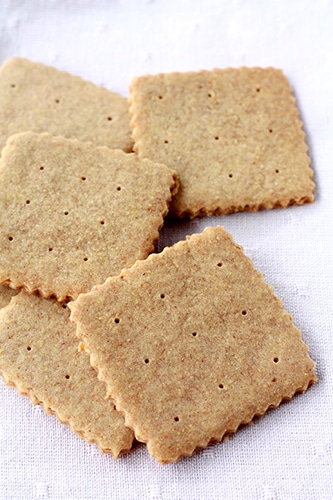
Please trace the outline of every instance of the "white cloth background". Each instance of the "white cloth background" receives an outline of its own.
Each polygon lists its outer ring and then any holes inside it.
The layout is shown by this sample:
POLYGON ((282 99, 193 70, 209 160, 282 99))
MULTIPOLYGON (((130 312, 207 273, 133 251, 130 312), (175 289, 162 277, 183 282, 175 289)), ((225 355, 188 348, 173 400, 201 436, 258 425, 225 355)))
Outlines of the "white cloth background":
POLYGON ((206 69, 231 66, 271 66, 282 68, 292 84, 305 127, 317 186, 315 204, 285 209, 207 218, 169 225, 162 231, 159 249, 209 225, 222 224, 244 248, 293 316, 317 364, 318 383, 305 394, 271 412, 253 426, 243 428, 226 442, 209 448, 174 465, 160 466, 149 456, 144 445, 138 444, 133 452, 117 461, 100 453, 95 445, 88 445, 55 419, 0 382, 0 499, 65 499, 98 499, 199 500, 203 499, 268 500, 320 500, 333 498, 333 354, 332 331, 333 274, 332 270, 333 158, 333 2, 329 0, 207 0, 72 0, 0 0, 0 64, 9 57, 17 55, 56 66, 127 96, 132 76, 149 73, 206 69))

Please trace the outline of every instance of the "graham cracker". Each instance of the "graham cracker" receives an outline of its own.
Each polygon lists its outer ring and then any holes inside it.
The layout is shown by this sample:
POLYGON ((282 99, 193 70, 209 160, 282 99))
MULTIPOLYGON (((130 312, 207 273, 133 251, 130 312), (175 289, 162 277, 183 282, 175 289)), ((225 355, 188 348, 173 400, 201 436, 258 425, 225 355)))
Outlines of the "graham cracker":
POLYGON ((28 396, 32 403, 42 405, 47 413, 55 414, 61 423, 69 425, 72 430, 89 443, 96 443, 103 453, 111 453, 114 458, 130 450, 134 437, 133 432, 125 426, 123 417, 116 410, 113 401, 105 398, 105 385, 98 381, 96 372, 90 365, 88 355, 78 351, 78 343, 74 326, 69 320, 69 310, 65 304, 20 292, 7 307, 0 311, 0 373, 7 385, 14 386, 21 395, 28 396))
POLYGON ((108 394, 114 398, 118 410, 124 414, 126 425, 133 429, 138 440, 147 443, 149 452, 162 464, 176 461, 179 457, 187 456, 237 430, 240 425, 250 423, 255 416, 262 416, 270 408, 275 408, 284 400, 290 400, 296 392, 304 392, 316 379, 313 362, 308 355, 308 349, 301 339, 301 333, 293 324, 291 316, 285 311, 282 304, 242 250, 222 227, 210 228, 140 262, 69 304, 72 320, 77 323, 77 335, 83 340, 85 349, 89 353, 92 366, 98 369, 99 378, 107 384, 108 394))
POLYGON ((14 290, 5 285, 0 285, 0 309, 4 307, 9 304, 10 301, 13 296, 17 295, 17 290, 14 290))
POLYGON ((127 99, 116 93, 97 86, 78 77, 44 64, 30 61, 22 58, 13 58, 6 61, 0 70, 0 150, 4 147, 8 137, 16 133, 28 131, 41 132, 92 142, 96 145, 103 145, 113 148, 118 148, 128 152, 132 151, 132 143, 127 99))
POLYGON ((104 282, 108 276, 119 274, 122 268, 129 267, 138 259, 144 259, 153 249, 173 192, 177 189, 176 174, 163 165, 141 160, 136 155, 101 147, 97 148, 90 144, 48 135, 29 132, 11 136, 3 151, 0 163, 0 283, 10 284, 14 288, 23 288, 30 293, 38 290, 45 298, 54 295, 60 301, 77 297, 79 293, 89 291, 94 285, 104 282))
POLYGON ((188 216, 226 214, 246 210, 268 209, 313 201, 314 186, 305 137, 292 89, 282 71, 272 68, 248 68, 242 67, 183 73, 148 75, 134 78, 131 85, 130 98, 131 127, 135 144, 134 149, 140 157, 163 163, 176 170, 180 178, 180 188, 170 207, 170 212, 179 217, 188 216))

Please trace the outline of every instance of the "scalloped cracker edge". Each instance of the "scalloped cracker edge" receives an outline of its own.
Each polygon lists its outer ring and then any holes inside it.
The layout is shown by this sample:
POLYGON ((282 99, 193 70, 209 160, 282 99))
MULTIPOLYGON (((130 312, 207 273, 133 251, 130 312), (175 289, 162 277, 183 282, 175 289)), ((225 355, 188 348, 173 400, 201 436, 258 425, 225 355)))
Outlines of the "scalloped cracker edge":
POLYGON ((10 301, 13 296, 17 295, 18 291, 10 288, 8 286, 4 285, 0 285, 0 309, 8 305, 10 301))

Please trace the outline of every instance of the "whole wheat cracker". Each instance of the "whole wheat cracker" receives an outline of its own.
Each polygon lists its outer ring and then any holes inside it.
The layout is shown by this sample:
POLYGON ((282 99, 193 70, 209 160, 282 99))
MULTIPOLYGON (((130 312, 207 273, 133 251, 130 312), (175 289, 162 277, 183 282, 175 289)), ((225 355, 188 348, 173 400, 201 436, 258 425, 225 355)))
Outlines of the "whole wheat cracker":
POLYGON ((177 217, 202 215, 223 214, 245 210, 268 209, 313 201, 314 182, 301 122, 291 88, 282 71, 272 68, 248 68, 242 67, 183 73, 149 75, 133 78, 130 90, 131 127, 135 144, 134 149, 140 157, 163 163, 176 170, 180 178, 180 188, 169 209, 177 217))
POLYGON ((12 136, 3 151, 0 163, 0 283, 10 284, 14 288, 23 288, 30 292, 38 291, 45 297, 56 296, 60 301, 75 297, 82 292, 89 291, 93 285, 104 282, 108 276, 117 275, 123 267, 129 267, 138 259, 144 259, 153 249, 173 192, 178 188, 176 174, 163 165, 141 160, 135 155, 102 147, 96 148, 92 144, 30 132, 12 136))
POLYGON ((126 425, 133 429, 138 440, 147 443, 149 452, 161 463, 173 462, 236 431, 240 425, 250 423, 255 416, 262 416, 268 409, 277 407, 282 401, 291 399, 296 392, 303 392, 315 381, 314 364, 308 355, 308 347, 302 342, 300 331, 293 325, 291 316, 284 310, 282 304, 242 250, 222 227, 208 228, 201 234, 192 235, 187 241, 180 242, 158 254, 154 254, 101 285, 69 304, 72 319, 77 325, 77 335, 83 340, 86 351, 90 353, 91 364, 98 370, 99 378, 106 383, 108 392, 116 400, 117 409, 124 414, 126 425))
POLYGON ((7 385, 15 387, 21 395, 28 396, 32 403, 42 405, 47 413, 55 414, 61 423, 69 425, 73 431, 90 443, 96 443, 102 452, 109 453, 115 458, 131 449, 134 436, 132 431, 125 426, 123 417, 116 411, 113 401, 105 398, 105 385, 98 381, 96 372, 90 365, 88 355, 78 351, 78 344, 74 326, 69 320, 69 311, 65 304, 21 292, 13 298, 9 305, 0 311, 0 373, 7 385))
POLYGON ((118 148, 128 152, 132 151, 132 143, 127 99, 116 93, 97 86, 78 77, 44 64, 30 61, 26 59, 16 57, 5 61, 0 70, 0 151, 4 147, 8 137, 16 133, 28 131, 43 132, 92 142, 96 145, 103 145, 113 148, 118 148))

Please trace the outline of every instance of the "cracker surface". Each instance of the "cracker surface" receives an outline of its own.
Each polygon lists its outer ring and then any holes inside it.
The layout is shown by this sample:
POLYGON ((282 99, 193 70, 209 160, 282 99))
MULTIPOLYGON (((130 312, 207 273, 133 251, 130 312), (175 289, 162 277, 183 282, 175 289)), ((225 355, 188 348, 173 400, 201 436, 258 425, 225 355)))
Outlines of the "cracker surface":
POLYGON ((130 128, 130 120, 127 99, 118 94, 99 87, 78 77, 46 65, 21 58, 13 58, 6 61, 0 70, 0 150, 4 147, 8 137, 16 133, 28 131, 43 132, 86 141, 90 141, 97 145, 103 145, 112 148, 118 148, 128 152, 132 152, 132 142, 130 128))
POLYGON ((140 157, 164 163, 177 171, 180 178, 180 188, 169 209, 176 217, 189 216, 223 214, 245 210, 268 209, 313 201, 314 182, 302 125, 290 85, 281 71, 271 68, 247 68, 243 67, 184 73, 176 73, 141 76, 133 79, 130 91, 131 126, 135 144, 134 149, 140 157))
POLYGON ((77 325, 77 332, 90 356, 92 366, 98 369, 99 378, 106 383, 109 395, 114 398, 118 410, 124 414, 126 425, 134 429, 136 439, 147 443, 149 452, 161 463, 172 462, 212 443, 221 441, 222 437, 236 431, 240 425, 250 423, 255 416, 262 416, 268 409, 277 407, 282 401, 291 399, 296 392, 303 392, 315 381, 314 366, 300 332, 293 324, 291 316, 285 311, 282 304, 242 250, 222 227, 208 228, 203 232, 149 257, 133 266, 70 304, 71 318, 77 325))
POLYGON ((60 301, 75 297, 82 292, 89 291, 94 285, 104 282, 108 276, 119 274, 122 268, 131 266, 137 259, 144 259, 153 249, 173 192, 177 189, 176 174, 163 165, 139 160, 136 155, 102 147, 96 148, 90 144, 48 135, 29 132, 12 136, 3 151, 0 163, 0 283, 5 283, 19 289, 23 287, 29 292, 38 291, 45 297, 55 295, 60 301))
POLYGON ((0 311, 0 373, 7 384, 16 388, 20 394, 28 396, 32 403, 42 405, 45 411, 56 415, 61 423, 69 425, 73 431, 90 443, 96 443, 103 452, 110 453, 115 459, 121 454, 130 450, 134 437, 132 431, 125 427, 124 419, 115 409, 113 401, 105 398, 105 385, 98 381, 96 372, 90 365, 88 356, 83 352, 78 352, 78 340, 75 334, 75 327, 69 320, 69 310, 65 304, 20 292, 9 305, 0 311))

